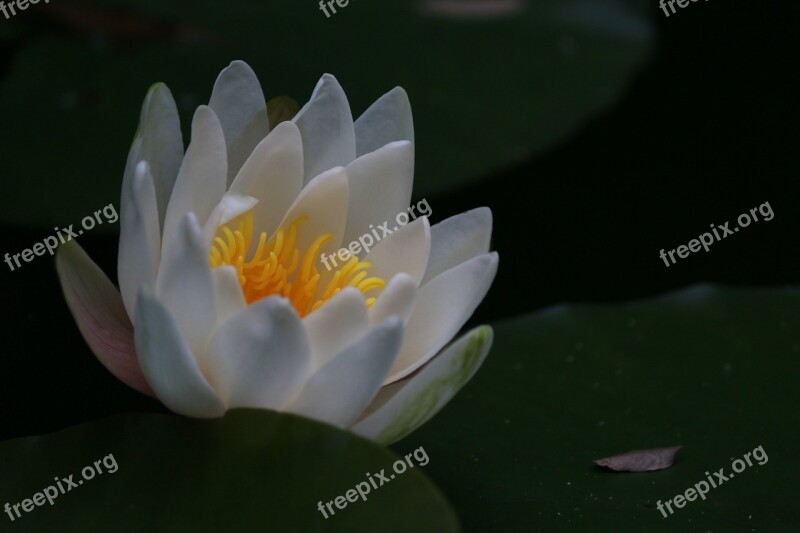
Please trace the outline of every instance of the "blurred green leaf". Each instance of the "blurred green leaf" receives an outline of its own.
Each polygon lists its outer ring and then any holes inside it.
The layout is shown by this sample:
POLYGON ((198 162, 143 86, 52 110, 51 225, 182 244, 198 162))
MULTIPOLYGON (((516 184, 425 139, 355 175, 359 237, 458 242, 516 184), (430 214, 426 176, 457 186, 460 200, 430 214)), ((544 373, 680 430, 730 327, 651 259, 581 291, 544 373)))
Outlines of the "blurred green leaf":
MULTIPOLYGON (((242 0, 225 4, 204 0, 187 3, 176 0, 98 0, 79 3, 39 4, 3 24, 25 27, 27 34, 9 54, 6 73, 0 73, 0 142, 3 147, 4 176, 0 183, 0 195, 7 200, 0 221, 63 227, 118 199, 126 153, 136 128, 140 104, 150 84, 162 80, 174 91, 186 129, 194 107, 207 101, 217 73, 233 59, 247 60, 259 75, 268 98, 287 94, 302 103, 308 99, 321 73, 333 72, 346 89, 355 116, 395 84, 406 87, 414 107, 417 147, 416 197, 443 191, 549 148, 613 100, 625 87, 635 67, 645 60, 652 42, 651 3, 644 0, 573 0, 509 1, 501 13, 467 16, 441 0, 352 2, 327 19, 316 2, 242 0)), ((114 227, 105 224, 92 231, 106 231, 114 227)))
POLYGON ((495 346, 473 381, 430 423, 395 445, 398 451, 423 445, 432 457, 448 453, 448 461, 432 461, 426 470, 448 495, 469 531, 798 531, 800 514, 793 482, 800 476, 795 433, 800 421, 798 376, 790 371, 800 356, 800 290, 746 290, 699 287, 654 300, 615 306, 588 305, 562 306, 495 326, 495 346), (591 461, 630 450, 683 445, 672 468, 652 473, 614 473, 594 466, 591 461), (761 446, 768 456, 767 464, 750 466, 707 494, 664 518, 655 503, 674 498, 721 468, 731 474, 732 461, 761 446))
POLYGON ((267 102, 267 107, 269 123, 272 129, 281 122, 291 120, 300 110, 300 106, 293 98, 284 96, 273 98, 267 102))
POLYGON ((0 502, 19 503, 70 475, 78 486, 58 496, 52 506, 46 502, 12 523, 5 512, 0 515, 4 530, 23 531, 274 531, 303 533, 313 531, 361 531, 365 528, 396 532, 425 531, 434 533, 458 531, 457 518, 441 494, 418 468, 410 469, 366 495, 325 519, 317 507, 317 501, 329 502, 367 479, 367 474, 387 469, 387 477, 397 456, 353 434, 299 417, 260 410, 235 410, 218 420, 194 420, 174 416, 133 414, 74 427, 47 436, 0 442, 0 502), (81 471, 112 454, 95 478, 83 482, 81 471), (112 473, 114 461, 119 467, 112 473))

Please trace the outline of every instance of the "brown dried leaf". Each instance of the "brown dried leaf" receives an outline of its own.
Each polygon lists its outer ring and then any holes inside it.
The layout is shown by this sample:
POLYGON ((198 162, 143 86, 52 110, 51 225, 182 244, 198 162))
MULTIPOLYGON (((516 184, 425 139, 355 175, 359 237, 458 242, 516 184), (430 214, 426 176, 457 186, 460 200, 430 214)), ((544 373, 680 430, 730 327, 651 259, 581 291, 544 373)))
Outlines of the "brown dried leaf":
POLYGON ((615 471, 622 471, 637 472, 654 471, 669 468, 673 464, 675 456, 678 451, 683 446, 676 446, 672 447, 648 449, 644 450, 634 450, 622 454, 595 460, 594 463, 599 466, 608 468, 615 471))

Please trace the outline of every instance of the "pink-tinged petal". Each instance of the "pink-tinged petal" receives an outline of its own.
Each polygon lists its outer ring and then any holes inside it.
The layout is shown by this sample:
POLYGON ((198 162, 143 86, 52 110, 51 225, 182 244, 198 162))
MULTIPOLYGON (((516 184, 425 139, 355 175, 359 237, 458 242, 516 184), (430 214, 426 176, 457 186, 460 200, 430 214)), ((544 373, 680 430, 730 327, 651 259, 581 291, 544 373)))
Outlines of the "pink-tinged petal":
POLYGON ((56 257, 56 266, 59 279, 68 305, 84 338, 92 351, 106 369, 123 382, 137 391, 150 396, 154 395, 141 370, 135 352, 132 325, 125 310, 120 294, 108 278, 75 241, 71 241, 59 247, 56 257))

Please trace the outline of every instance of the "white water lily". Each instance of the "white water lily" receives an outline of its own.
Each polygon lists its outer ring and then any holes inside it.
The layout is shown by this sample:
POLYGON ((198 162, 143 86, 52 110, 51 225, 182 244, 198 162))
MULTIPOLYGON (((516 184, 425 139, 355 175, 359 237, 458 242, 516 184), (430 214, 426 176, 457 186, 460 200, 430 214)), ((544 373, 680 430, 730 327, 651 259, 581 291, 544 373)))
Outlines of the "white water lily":
POLYGON ((255 407, 295 413, 349 429, 385 444, 403 437, 439 411, 480 367, 491 345, 493 331, 484 325, 446 346, 482 301, 496 274, 498 256, 489 252, 492 214, 488 208, 475 209, 431 226, 423 216, 387 236, 363 257, 355 257, 331 270, 321 268, 320 255, 332 253, 408 208, 411 196, 414 161, 412 112, 405 91, 397 88, 385 94, 354 122, 345 94, 334 77, 323 75, 310 100, 293 119, 270 127, 263 92, 251 67, 237 60, 219 75, 208 106, 199 106, 193 118, 190 143, 185 153, 176 105, 167 87, 157 83, 148 93, 124 174, 120 208, 119 291, 74 241, 58 250, 57 268, 67 302, 90 348, 109 371, 134 389, 155 396, 171 410, 191 417, 216 417, 235 407, 255 407))

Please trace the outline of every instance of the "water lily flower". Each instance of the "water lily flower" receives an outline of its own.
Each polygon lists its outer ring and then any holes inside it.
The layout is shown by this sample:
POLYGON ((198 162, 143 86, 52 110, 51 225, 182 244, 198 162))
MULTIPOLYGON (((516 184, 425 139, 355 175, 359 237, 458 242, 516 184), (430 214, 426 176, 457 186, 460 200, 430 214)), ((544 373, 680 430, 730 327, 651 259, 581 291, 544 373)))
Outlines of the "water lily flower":
POLYGON ((408 95, 398 87, 380 98, 354 122, 344 91, 333 76, 323 75, 307 104, 290 120, 270 125, 262 89, 251 67, 238 60, 220 73, 207 106, 199 106, 193 117, 190 143, 185 152, 176 104, 166 85, 155 84, 147 94, 123 178, 120 209, 119 291, 75 241, 60 247, 56 266, 69 308, 92 351, 110 372, 137 391, 154 396, 175 413, 195 417, 216 417, 235 407, 254 407, 294 413, 349 429, 379 442, 390 443, 404 437, 439 411, 474 374, 492 346, 492 330, 480 326, 448 345, 484 297, 495 276, 499 256, 489 252, 492 220, 489 208, 478 208, 431 226, 422 216, 386 236, 369 251, 327 270, 320 260, 410 207, 414 165, 413 125, 408 95))

